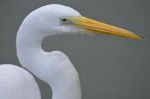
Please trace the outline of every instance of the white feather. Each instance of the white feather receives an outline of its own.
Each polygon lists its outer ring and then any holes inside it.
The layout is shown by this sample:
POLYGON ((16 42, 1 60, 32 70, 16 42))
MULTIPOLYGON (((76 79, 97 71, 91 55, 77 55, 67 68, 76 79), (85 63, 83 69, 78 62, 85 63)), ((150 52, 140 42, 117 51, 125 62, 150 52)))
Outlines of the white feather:
MULTIPOLYGON (((73 16, 81 16, 80 13, 73 9, 69 7, 61 5, 55 4, 50 5, 44 6, 30 13, 25 19, 19 29, 17 36, 16 44, 17 48, 17 52, 18 58, 22 66, 32 72, 35 76, 49 84, 49 85, 52 89, 53 96, 52 99, 81 99, 81 94, 80 83, 77 71, 76 70, 71 62, 67 56, 62 52, 58 51, 46 52, 42 49, 41 44, 45 37, 53 35, 74 33, 74 30, 80 29, 71 25, 62 25, 60 19, 60 18, 64 17, 73 16)), ((0 99, 40 99, 40 95, 38 87, 34 79, 31 74, 30 74, 26 71, 18 67, 10 65, 4 65, 0 66, 0 99)))

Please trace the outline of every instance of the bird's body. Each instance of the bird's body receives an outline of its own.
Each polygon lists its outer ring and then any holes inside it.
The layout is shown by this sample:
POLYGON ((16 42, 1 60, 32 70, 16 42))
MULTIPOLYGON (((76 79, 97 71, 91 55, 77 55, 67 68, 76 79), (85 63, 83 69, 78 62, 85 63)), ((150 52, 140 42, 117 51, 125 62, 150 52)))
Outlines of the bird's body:
POLYGON ((41 97, 40 93, 39 88, 33 76, 27 71, 26 70, 14 65, 6 64, 2 64, 4 65, 0 65, 0 99, 42 99, 39 97, 41 97))
MULTIPOLYGON (((87 18, 82 16, 79 12, 67 6, 60 5, 56 4, 51 4, 53 5, 48 5, 40 8, 30 13, 25 19, 18 30, 16 43, 17 49, 17 55, 21 65, 27 69, 40 79, 47 83, 51 88, 52 90, 52 99, 81 99, 81 91, 79 78, 78 73, 73 65, 67 55, 60 51, 45 52, 42 48, 41 45, 43 40, 48 36, 64 34, 74 34, 78 32, 78 34, 80 34, 84 32, 91 32, 97 33, 104 32, 105 34, 109 34, 114 35, 126 37, 126 38, 141 39, 141 37, 126 30, 113 26, 109 25, 93 20, 87 18)), ((30 98, 24 98, 27 96, 22 95, 23 98, 16 98, 14 99, 31 99, 33 95, 34 97, 36 94, 37 98, 32 98, 35 99, 40 99, 40 94, 37 94, 39 91, 32 86, 32 84, 35 84, 35 88, 37 85, 32 76, 27 72, 25 70, 8 65, 5 65, 0 67, 0 72, 6 70, 6 72, 2 73, 0 73, 0 81, 1 83, 1 79, 3 83, 1 85, 5 84, 6 91, 2 89, 1 88, 3 86, 0 86, 0 93, 4 93, 3 96, 8 98, 4 98, 6 99, 11 99, 11 96, 6 96, 7 91, 9 93, 12 91, 10 87, 6 86, 6 84, 14 85, 14 88, 17 83, 21 84, 19 85, 18 85, 22 90, 23 88, 25 92, 30 91, 32 94, 30 98), (18 76, 12 75, 10 73, 9 67, 13 69, 14 69, 13 75, 14 73, 18 74, 18 76), (24 86, 20 86, 27 82, 30 84, 31 88, 27 88, 24 86), (11 84, 12 79, 8 78, 15 78, 14 84, 11 84), (7 73, 10 75, 6 77, 5 75, 6 79, 2 79, 4 75, 8 74, 7 73), (20 71, 25 71, 24 75, 20 75, 20 71), (4 66, 8 67, 8 71, 4 68, 4 66), (7 84, 4 83, 8 80, 11 80, 6 83, 7 84), (34 93, 35 90, 37 93, 34 93), (25 78, 29 76, 29 78, 25 78)), ((17 95, 18 91, 14 91, 14 96, 17 95)))

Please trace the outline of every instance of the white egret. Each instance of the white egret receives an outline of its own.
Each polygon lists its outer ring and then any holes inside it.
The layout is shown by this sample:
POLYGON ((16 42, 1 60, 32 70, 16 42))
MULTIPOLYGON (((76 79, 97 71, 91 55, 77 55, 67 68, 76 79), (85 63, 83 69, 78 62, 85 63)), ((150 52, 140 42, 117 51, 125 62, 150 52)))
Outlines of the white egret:
MULTIPOLYGON (((41 44, 44 38, 48 36, 58 35, 65 34, 83 33, 84 32, 89 33, 102 34, 106 34, 120 36, 128 38, 137 39, 142 39, 141 37, 129 31, 113 26, 84 17, 77 11, 67 6, 56 4, 50 4, 52 5, 47 5, 37 9, 29 14, 25 19, 19 29, 17 36, 16 44, 17 48, 17 55, 21 65, 27 69, 40 79, 44 81, 51 87, 52 91, 52 99, 81 99, 81 92, 78 74, 76 70, 73 65, 69 59, 63 52, 59 51, 46 52, 42 49, 41 44)), ((0 94, 4 97, 0 99, 40 99, 40 95, 37 84, 31 75, 26 71, 18 67, 10 65, 2 65, 0 68, 0 94), (22 90, 14 90, 18 88, 22 90), (20 97, 16 97, 19 93, 20 97), (22 95, 21 92, 25 92, 22 95), (28 98, 25 96, 28 95, 28 98)))

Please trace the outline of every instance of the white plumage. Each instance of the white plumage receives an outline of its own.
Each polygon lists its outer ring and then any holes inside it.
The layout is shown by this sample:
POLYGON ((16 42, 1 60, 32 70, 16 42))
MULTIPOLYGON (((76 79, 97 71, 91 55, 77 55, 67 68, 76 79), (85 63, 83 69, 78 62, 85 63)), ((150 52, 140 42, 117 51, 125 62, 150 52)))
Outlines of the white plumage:
MULTIPOLYGON (((40 79, 46 82, 52 89, 52 99, 81 99, 81 93, 79 77, 77 72, 73 65, 67 56, 63 52, 59 51, 46 52, 42 49, 41 44, 45 37, 55 35, 66 34, 70 34, 87 32, 92 33, 90 32, 99 33, 103 32, 106 34, 116 35, 136 39, 141 39, 141 37, 126 30, 113 26, 109 25, 93 20, 84 17, 77 11, 69 7, 61 5, 55 4, 44 6, 30 13, 25 19, 21 25, 17 34, 16 46, 17 48, 17 55, 21 65, 27 69, 40 79)), ((0 66, 0 99, 39 99, 41 98, 39 89, 37 84, 32 75, 27 71, 19 67, 12 65, 6 64, 0 66)))
MULTIPOLYGON (((61 34, 71 31, 74 28, 71 26, 69 27, 61 25, 60 20, 59 18, 71 15, 79 15, 79 13, 71 8, 60 5, 59 5, 53 4, 55 5, 48 5, 40 8, 34 11, 27 16, 20 27, 18 32, 17 35, 17 42, 16 40, 17 48, 17 53, 20 63, 34 74, 42 80, 46 82, 52 87, 53 93, 53 99, 80 99, 81 97, 79 80, 78 75, 74 67, 66 55, 59 51, 48 52, 44 52, 41 47, 41 44, 43 40, 46 36, 61 34), (62 9, 64 13, 58 12, 56 12, 62 9)), ((8 65, 1 65, 0 68, 0 99, 40 99, 40 92, 36 82, 35 81, 32 75, 22 68, 7 64, 8 65)))
POLYGON ((0 99, 41 99, 41 97, 40 93, 39 88, 33 76, 27 71, 17 66, 8 64, 2 64, 4 65, 0 65, 0 99))

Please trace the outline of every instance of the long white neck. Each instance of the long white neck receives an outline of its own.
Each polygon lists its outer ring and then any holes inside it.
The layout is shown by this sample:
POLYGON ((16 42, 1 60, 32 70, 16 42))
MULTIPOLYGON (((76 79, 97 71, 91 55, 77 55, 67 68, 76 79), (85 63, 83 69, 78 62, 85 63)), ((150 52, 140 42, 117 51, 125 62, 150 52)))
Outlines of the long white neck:
MULTIPOLYGON (((49 84, 49 85, 52 89, 52 99, 81 99, 81 94, 80 83, 79 79, 78 74, 72 63, 71 63, 69 59, 66 55, 59 51, 46 52, 42 49, 41 44, 43 40, 47 35, 43 33, 33 31, 23 25, 22 24, 17 34, 17 42, 16 40, 17 48, 17 54, 20 62, 22 66, 26 68, 30 71, 40 79, 44 81, 49 84)), ((51 35, 53 34, 52 32, 51 35)))

